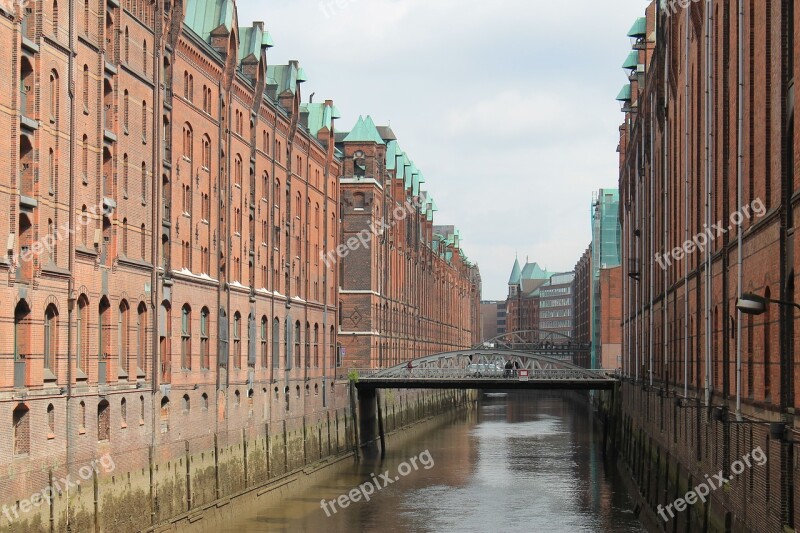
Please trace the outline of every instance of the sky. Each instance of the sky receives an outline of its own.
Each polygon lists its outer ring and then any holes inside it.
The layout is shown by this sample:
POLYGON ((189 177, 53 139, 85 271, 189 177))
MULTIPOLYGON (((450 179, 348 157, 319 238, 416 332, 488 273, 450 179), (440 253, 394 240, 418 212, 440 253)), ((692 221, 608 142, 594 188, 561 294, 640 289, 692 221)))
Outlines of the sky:
POLYGON ((463 252, 481 268, 483 299, 506 299, 508 280, 516 254, 552 271, 571 271, 591 240, 590 211, 592 191, 617 187, 619 126, 624 118, 615 97, 627 80, 621 66, 632 47, 627 32, 649 3, 644 0, 321 0, 238 0, 239 26, 249 26, 254 21, 264 21, 276 45, 266 53, 270 65, 297 59, 309 77, 300 94, 305 102, 313 92, 315 102, 333 99, 342 116, 335 128, 348 132, 360 115, 371 115, 378 125, 390 124, 400 144, 426 176, 426 187, 439 207, 434 224, 455 224, 461 231, 463 252))

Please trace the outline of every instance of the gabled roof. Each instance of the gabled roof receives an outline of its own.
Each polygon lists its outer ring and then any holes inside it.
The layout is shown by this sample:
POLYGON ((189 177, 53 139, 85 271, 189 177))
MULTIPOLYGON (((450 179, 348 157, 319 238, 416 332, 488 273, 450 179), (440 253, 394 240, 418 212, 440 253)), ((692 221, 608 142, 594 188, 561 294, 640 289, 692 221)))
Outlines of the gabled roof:
POLYGON ((342 142, 373 142, 380 145, 385 145, 385 143, 381 137, 371 117, 368 115, 366 118, 359 116, 357 123, 344 140, 342 142))
POLYGON ((285 92, 295 93, 298 80, 298 69, 292 64, 286 65, 270 65, 267 69, 267 85, 277 86, 277 90, 276 94, 279 95, 285 92))
POLYGON ((233 30, 235 5, 233 0, 188 0, 187 4, 186 13, 184 20, 188 27, 190 28, 204 40, 210 43, 210 37, 212 32, 222 26, 223 26, 229 31, 233 30))
POLYGON ((632 37, 637 38, 646 36, 646 26, 647 26, 645 17, 639 17, 635 22, 631 28, 628 33, 628 37, 632 37))
POLYGON ((305 103, 300 105, 301 113, 307 113, 307 127, 309 131, 313 136, 318 137, 319 131, 324 128, 330 131, 332 127, 332 119, 335 118, 334 113, 334 109, 324 103, 305 103))

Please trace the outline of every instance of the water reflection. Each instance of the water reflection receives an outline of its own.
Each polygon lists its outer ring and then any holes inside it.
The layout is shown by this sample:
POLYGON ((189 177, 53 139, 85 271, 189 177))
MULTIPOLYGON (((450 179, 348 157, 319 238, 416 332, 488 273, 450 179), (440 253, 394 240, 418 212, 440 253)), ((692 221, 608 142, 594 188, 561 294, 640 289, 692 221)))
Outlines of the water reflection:
POLYGON ((587 407, 561 396, 532 393, 511 393, 505 397, 484 398, 477 411, 454 420, 438 429, 390 449, 385 460, 364 460, 347 473, 333 478, 278 506, 240 512, 242 518, 222 531, 241 533, 271 531, 346 532, 357 531, 439 532, 594 531, 631 532, 645 531, 631 513, 632 503, 612 470, 604 467, 599 439, 603 436, 592 423, 587 407), (428 449, 436 464, 429 470, 418 468, 375 493, 369 502, 355 502, 328 517, 319 504, 321 499, 332 500, 388 470, 392 479, 397 477, 397 466, 428 449))

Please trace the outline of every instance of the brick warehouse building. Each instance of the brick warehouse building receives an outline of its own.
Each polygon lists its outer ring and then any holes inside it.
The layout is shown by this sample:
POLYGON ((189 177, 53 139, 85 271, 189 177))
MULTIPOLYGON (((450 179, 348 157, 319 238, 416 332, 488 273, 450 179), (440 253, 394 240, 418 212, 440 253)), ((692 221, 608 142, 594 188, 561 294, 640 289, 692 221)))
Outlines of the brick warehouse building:
MULTIPOLYGON (((335 376, 341 284, 348 285, 348 260, 340 262, 344 276, 321 259, 342 242, 340 177, 347 163, 335 146, 336 109, 332 102, 301 103, 301 87, 306 75, 297 63, 269 65, 266 52, 273 42, 261 23, 239 28, 235 3, 229 0, 193 0, 159 3, 138 0, 62 2, 47 0, 26 9, 15 3, 0 4, 0 32, 12 53, 4 71, 2 122, 10 134, 0 193, 10 212, 0 222, 8 246, 0 256, 0 275, 7 278, 0 291, 0 417, 8 422, 10 438, 0 442, 1 502, 13 502, 40 489, 66 465, 83 466, 104 453, 114 452, 117 477, 99 488, 103 509, 117 509, 116 527, 120 530, 143 528, 252 484, 247 464, 226 463, 225 457, 252 446, 251 436, 265 433, 262 459, 283 446, 261 477, 288 470, 338 448, 347 429, 347 389, 335 376), (193 471, 191 490, 185 483, 190 461, 193 471)), ((50 508, 59 529, 68 515, 73 531, 89 530, 93 495, 87 490, 61 498, 50 508)), ((468 346, 478 327, 459 316, 455 327, 439 312, 439 331, 458 331, 448 342, 468 346)), ((455 287, 473 290, 477 272, 451 260, 452 266, 436 266, 455 287)), ((436 282, 421 269, 413 281, 423 287, 436 282)), ((463 314, 478 306, 479 291, 472 302, 460 301, 463 314)), ((420 355, 440 348, 430 340, 415 352, 420 355)))
MULTIPOLYGON (((468 261, 461 247, 460 234, 453 226, 434 226, 433 219, 437 207, 432 197, 421 188, 425 179, 408 154, 402 150, 392 129, 378 126, 368 117, 360 117, 350 132, 338 134, 338 146, 343 154, 344 167, 341 188, 342 243, 353 242, 339 263, 342 282, 340 293, 340 339, 346 365, 364 368, 397 364, 426 355, 475 345, 480 342, 480 277, 477 267, 468 261), (364 242, 357 242, 360 234, 364 242)), ((334 264, 339 256, 331 255, 327 262, 334 264)))
POLYGON ((690 3, 685 9, 670 1, 662 11, 654 1, 629 32, 634 47, 624 64, 630 80, 618 96, 626 118, 620 129, 620 206, 623 243, 622 366, 629 381, 623 386, 623 440, 620 446, 650 507, 667 504, 704 475, 722 470, 729 475, 732 462, 761 445, 769 462, 732 479, 725 491, 714 491, 710 505, 698 505, 670 520, 667 529, 780 531, 797 529, 800 522, 797 407, 799 321, 792 306, 770 305, 762 316, 743 315, 735 308, 739 293, 755 293, 773 299, 797 302, 796 277, 800 265, 794 212, 800 187, 795 170, 798 149, 794 112, 798 94, 794 89, 798 50, 795 25, 799 13, 793 0, 724 2, 708 0, 690 3), (711 228, 719 223, 724 233, 711 228))

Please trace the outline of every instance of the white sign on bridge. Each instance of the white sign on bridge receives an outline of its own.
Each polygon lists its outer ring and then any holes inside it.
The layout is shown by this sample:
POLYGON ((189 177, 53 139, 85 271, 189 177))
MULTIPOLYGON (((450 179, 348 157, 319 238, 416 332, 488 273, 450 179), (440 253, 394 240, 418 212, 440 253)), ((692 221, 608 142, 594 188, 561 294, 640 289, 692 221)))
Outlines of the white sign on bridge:
POLYGON ((529 380, 529 371, 525 369, 520 369, 522 370, 518 370, 518 375, 519 381, 524 382, 530 381, 529 380))

